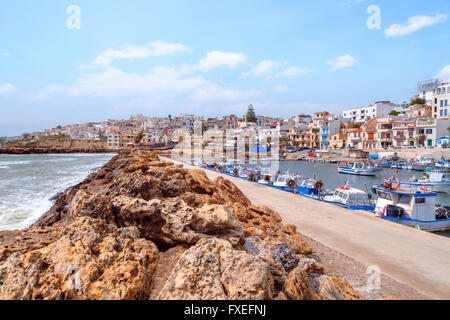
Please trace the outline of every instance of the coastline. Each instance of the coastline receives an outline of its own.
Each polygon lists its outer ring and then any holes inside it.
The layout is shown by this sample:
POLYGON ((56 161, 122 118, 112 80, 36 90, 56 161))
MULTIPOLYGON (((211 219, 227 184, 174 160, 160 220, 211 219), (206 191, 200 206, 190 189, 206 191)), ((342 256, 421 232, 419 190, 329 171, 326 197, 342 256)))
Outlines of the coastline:
MULTIPOLYGON (((416 299, 421 299, 425 296, 435 299, 448 298, 448 286, 450 278, 445 271, 445 266, 450 264, 448 248, 448 238, 411 228, 370 216, 362 212, 355 212, 301 197, 285 192, 261 186, 238 178, 226 176, 253 202, 258 205, 265 205, 278 212, 285 222, 296 225, 301 235, 311 238, 328 248, 352 259, 365 266, 377 265, 383 273, 400 284, 405 284, 414 291, 419 292, 416 299)), ((204 170, 210 179, 225 175, 209 170, 204 170)))
POLYGON ((330 275, 319 262, 312 257, 312 249, 296 230, 294 225, 284 224, 278 213, 266 207, 254 205, 233 183, 222 178, 210 180, 203 171, 187 169, 158 159, 156 153, 136 150, 121 153, 79 184, 57 197, 54 206, 30 227, 24 230, 0 232, 0 299, 160 299, 164 300, 179 299, 267 299, 310 300, 363 299, 361 295, 343 278, 330 275), (198 268, 191 265, 192 259, 201 262, 198 268))

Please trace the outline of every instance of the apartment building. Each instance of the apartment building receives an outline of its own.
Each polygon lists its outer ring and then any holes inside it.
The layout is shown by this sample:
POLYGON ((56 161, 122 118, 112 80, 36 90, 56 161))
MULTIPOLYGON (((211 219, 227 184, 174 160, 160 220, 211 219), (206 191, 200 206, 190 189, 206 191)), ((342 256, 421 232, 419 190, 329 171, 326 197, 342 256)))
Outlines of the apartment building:
POLYGON ((449 121, 444 119, 429 118, 427 119, 417 119, 416 122, 415 134, 417 139, 419 140, 417 146, 433 147, 437 145, 437 141, 439 138, 447 136, 448 134, 449 121))
POLYGON ((433 79, 431 80, 423 81, 418 83, 417 85, 417 89, 419 97, 425 100, 426 100, 427 105, 432 105, 433 97, 433 96, 436 92, 436 89, 441 86, 444 85, 444 81, 437 79, 433 79))
POLYGON ((321 150, 326 150, 330 149, 330 144, 331 138, 335 135, 339 133, 342 121, 340 117, 336 115, 331 115, 328 113, 322 113, 322 117, 319 112, 318 117, 315 117, 314 124, 319 130, 320 137, 319 138, 319 145, 321 150))
POLYGON ((445 83, 438 87, 434 88, 433 92, 432 101, 432 109, 433 117, 439 119, 444 119, 448 120, 450 116, 450 83, 445 83))
POLYGON ((358 108, 346 110, 342 113, 344 119, 355 122, 360 123, 364 122, 370 119, 377 118, 388 117, 390 112, 399 106, 388 101, 381 101, 374 103, 376 104, 366 107, 358 108))
POLYGON ((393 142, 392 119, 388 118, 382 118, 384 119, 380 119, 377 123, 377 149, 384 149, 389 148, 393 146, 393 142))
POLYGON ((112 150, 116 150, 121 148, 120 137, 120 131, 114 130, 110 132, 109 133, 107 136, 107 145, 108 149, 112 150))
POLYGON ((393 120, 392 123, 392 130, 393 146, 398 147, 410 146, 414 147, 416 144, 416 120, 393 120))

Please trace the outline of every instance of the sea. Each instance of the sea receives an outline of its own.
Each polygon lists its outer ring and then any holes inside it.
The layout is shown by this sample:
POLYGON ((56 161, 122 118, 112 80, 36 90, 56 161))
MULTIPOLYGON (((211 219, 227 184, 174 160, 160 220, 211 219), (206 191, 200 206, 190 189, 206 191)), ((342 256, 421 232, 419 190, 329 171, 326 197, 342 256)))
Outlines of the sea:
MULTIPOLYGON (((53 205, 51 198, 82 181, 91 173, 95 171, 111 159, 116 154, 45 154, 43 155, 0 155, 0 230, 12 230, 26 228, 34 222, 53 205)), ((369 190, 372 185, 381 183, 383 179, 394 175, 398 176, 403 180, 407 180, 413 176, 420 178, 423 172, 385 169, 376 177, 368 177, 338 174, 338 164, 315 163, 303 161, 281 161, 279 170, 301 175, 307 178, 315 176, 323 181, 326 189, 333 189, 344 184, 348 181, 349 185, 364 190, 369 190)), ((450 206, 450 196, 446 194, 438 194, 437 204, 450 206)), ((450 232, 443 232, 438 234, 450 237, 450 232)))
POLYGON ((116 154, 45 154, 41 155, 0 155, 0 230, 14 230, 26 228, 34 222, 54 204, 50 199, 57 194, 82 181, 90 174, 108 162, 116 154))

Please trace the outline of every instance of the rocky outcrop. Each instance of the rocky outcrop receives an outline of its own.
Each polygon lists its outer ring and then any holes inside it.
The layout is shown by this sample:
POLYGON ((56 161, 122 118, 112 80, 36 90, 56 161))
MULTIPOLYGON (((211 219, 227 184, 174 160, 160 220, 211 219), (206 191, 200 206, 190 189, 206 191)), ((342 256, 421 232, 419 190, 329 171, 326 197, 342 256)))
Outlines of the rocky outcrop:
POLYGON ((327 276, 323 275, 320 280, 319 299, 326 300, 362 300, 362 297, 353 288, 347 281, 341 278, 327 276))
POLYGON ((323 267, 310 256, 312 250, 298 233, 295 226, 283 224, 280 215, 269 208, 254 206, 236 186, 228 180, 221 178, 211 181, 203 171, 186 169, 169 162, 160 161, 156 153, 136 150, 121 153, 81 183, 56 196, 54 206, 27 230, 0 232, 0 299, 246 299, 352 299, 360 296, 342 279, 322 278, 323 267))
POLYGON ((273 280, 271 276, 269 265, 260 259, 243 251, 234 250, 228 241, 211 238, 201 240, 193 247, 183 254, 159 295, 159 299, 168 300, 172 299, 199 300, 255 299, 260 300, 273 298, 273 280))
POLYGON ((121 299, 143 299, 147 298, 152 287, 152 277, 158 261, 158 250, 154 244, 142 238, 136 227, 124 228, 118 228, 102 220, 84 217, 74 219, 69 225, 54 227, 54 232, 59 232, 58 239, 48 245, 38 249, 13 253, 0 263, 0 299, 101 299, 106 300, 121 299))

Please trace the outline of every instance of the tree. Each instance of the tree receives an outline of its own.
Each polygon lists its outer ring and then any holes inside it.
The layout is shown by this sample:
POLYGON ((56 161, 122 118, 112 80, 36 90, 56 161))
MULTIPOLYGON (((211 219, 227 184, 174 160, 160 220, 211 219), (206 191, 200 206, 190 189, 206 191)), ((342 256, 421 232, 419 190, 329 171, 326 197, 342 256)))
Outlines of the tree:
POLYGON ((424 146, 426 138, 426 137, 423 133, 421 136, 420 134, 417 138, 417 142, 419 146, 424 146))
POLYGON ((398 116, 399 114, 399 112, 395 110, 392 110, 389 114, 389 115, 394 116, 398 116))
POLYGON ((254 123, 258 122, 257 121, 256 115, 255 112, 253 105, 251 105, 248 107, 247 116, 247 122, 254 123))
POLYGON ((422 98, 414 98, 416 99, 412 99, 410 105, 424 105, 426 104, 426 100, 422 98))

